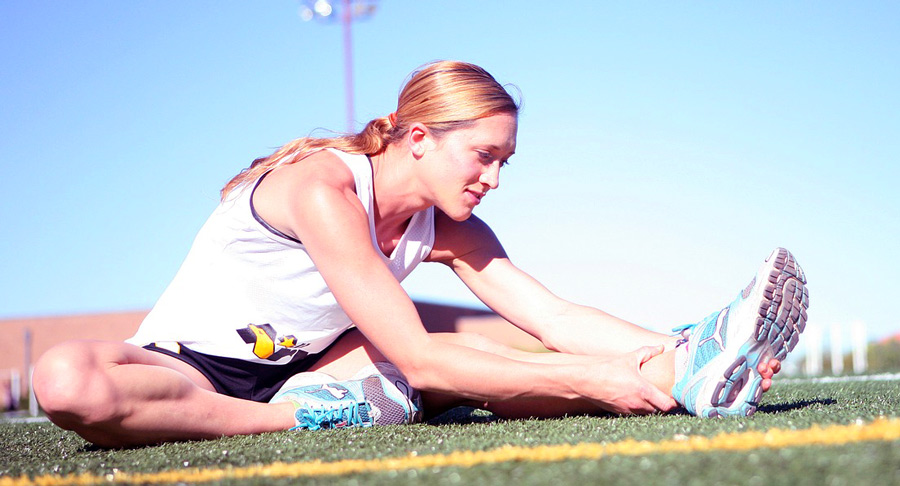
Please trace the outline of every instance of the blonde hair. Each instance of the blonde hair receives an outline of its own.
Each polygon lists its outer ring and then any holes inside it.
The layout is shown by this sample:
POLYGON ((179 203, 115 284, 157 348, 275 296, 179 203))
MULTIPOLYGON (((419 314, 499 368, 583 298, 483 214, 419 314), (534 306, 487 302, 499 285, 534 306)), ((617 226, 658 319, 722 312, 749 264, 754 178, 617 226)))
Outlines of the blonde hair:
POLYGON ((396 112, 370 121, 360 133, 328 138, 305 137, 296 139, 286 144, 269 156, 259 158, 229 181, 221 191, 223 200, 235 187, 256 179, 276 165, 294 163, 322 148, 333 148, 350 153, 372 155, 380 154, 388 145, 402 139, 413 122, 421 122, 438 137, 450 131, 471 125, 475 120, 498 114, 518 115, 519 105, 506 90, 487 71, 476 65, 458 61, 438 61, 426 65, 411 74, 400 93, 396 112))

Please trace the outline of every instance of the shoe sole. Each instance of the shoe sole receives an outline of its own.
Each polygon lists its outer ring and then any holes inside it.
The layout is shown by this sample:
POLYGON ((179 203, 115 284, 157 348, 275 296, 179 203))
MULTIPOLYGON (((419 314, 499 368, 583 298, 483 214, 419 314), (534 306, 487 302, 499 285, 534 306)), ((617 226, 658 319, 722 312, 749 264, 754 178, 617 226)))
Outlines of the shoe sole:
POLYGON ((735 358, 725 369, 722 380, 717 383, 712 394, 711 406, 705 407, 698 415, 706 417, 749 416, 756 412, 762 393, 762 378, 758 371, 758 364, 772 358, 783 361, 796 346, 806 325, 809 300, 805 274, 790 252, 780 247, 767 260, 766 270, 757 275, 744 292, 745 297, 749 296, 759 279, 763 279, 765 287, 761 289, 756 321, 755 332, 741 348, 735 358))

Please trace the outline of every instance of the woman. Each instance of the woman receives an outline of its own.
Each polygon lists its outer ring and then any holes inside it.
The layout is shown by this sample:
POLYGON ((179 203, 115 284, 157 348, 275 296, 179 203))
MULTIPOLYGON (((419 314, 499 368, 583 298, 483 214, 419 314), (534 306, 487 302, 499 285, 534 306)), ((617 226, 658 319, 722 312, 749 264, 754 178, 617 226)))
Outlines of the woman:
POLYGON ((706 416, 751 414, 805 323, 806 280, 788 252, 778 249, 734 303, 674 337, 651 332, 596 310, 563 301, 513 265, 489 227, 471 212, 490 191, 498 187, 500 169, 515 152, 518 106, 501 85, 477 65, 446 61, 429 64, 412 75, 400 95, 396 112, 370 122, 360 134, 328 139, 301 138, 254 163, 225 186, 221 203, 200 232, 181 269, 133 338, 126 343, 70 341, 46 353, 36 367, 33 386, 50 420, 101 446, 118 446, 302 428, 409 423, 461 404, 481 407, 507 417, 593 413, 644 414, 669 411, 682 404, 690 413, 706 416), (473 334, 429 334, 399 282, 422 260, 446 264, 487 306, 558 353, 524 353, 473 334))

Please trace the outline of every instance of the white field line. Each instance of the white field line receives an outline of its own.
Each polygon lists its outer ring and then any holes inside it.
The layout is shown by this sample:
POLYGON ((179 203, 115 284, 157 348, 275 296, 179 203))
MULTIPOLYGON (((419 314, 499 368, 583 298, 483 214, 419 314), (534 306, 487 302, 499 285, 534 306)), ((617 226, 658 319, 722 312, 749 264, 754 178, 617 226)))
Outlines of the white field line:
POLYGON ((900 380, 900 373, 883 373, 885 374, 865 375, 837 376, 816 377, 775 379, 772 384, 786 383, 784 384, 803 383, 840 383, 851 382, 874 381, 895 381, 900 380))
POLYGON ((49 419, 45 416, 36 416, 36 417, 14 413, 7 414, 0 414, 0 423, 32 423, 49 422, 49 419))

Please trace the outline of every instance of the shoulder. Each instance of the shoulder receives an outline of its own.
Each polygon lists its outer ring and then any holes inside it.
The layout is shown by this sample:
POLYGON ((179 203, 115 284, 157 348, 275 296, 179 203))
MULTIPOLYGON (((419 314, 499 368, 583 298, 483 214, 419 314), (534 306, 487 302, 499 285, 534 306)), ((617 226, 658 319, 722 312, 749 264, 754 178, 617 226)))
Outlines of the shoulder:
POLYGON ((356 185, 354 173, 338 155, 328 150, 320 150, 296 162, 274 168, 258 185, 254 198, 254 205, 259 209, 267 207, 309 203, 310 199, 327 193, 337 192, 348 195, 355 195, 356 185))
POLYGON ((434 213, 435 237, 434 247, 428 260, 450 264, 459 259, 481 253, 486 251, 496 256, 505 254, 498 239, 488 224, 473 214, 466 221, 455 221, 435 207, 434 213))
POLYGON ((349 210, 353 213, 365 213, 356 194, 356 185, 354 173, 339 156, 327 150, 320 150, 294 163, 275 168, 260 182, 253 196, 254 209, 266 222, 284 233, 303 241, 306 223, 317 221, 319 217, 349 210))
POLYGON ((336 154, 328 150, 319 150, 297 162, 274 169, 267 178, 291 186, 303 185, 308 187, 318 185, 336 187, 354 186, 354 174, 348 165, 336 154))

